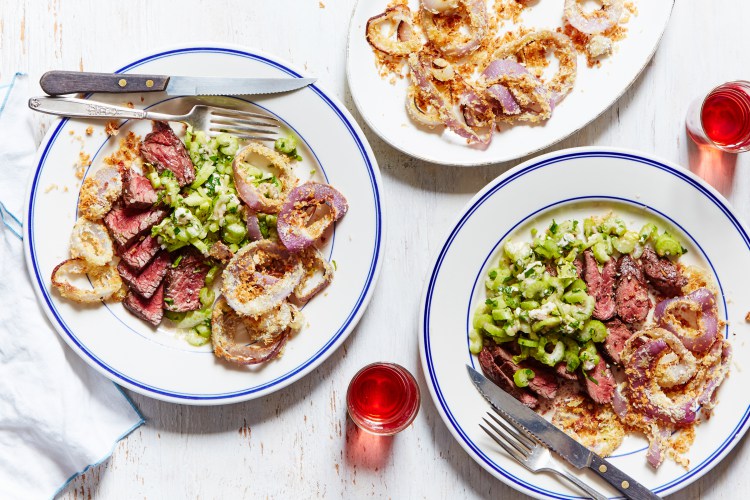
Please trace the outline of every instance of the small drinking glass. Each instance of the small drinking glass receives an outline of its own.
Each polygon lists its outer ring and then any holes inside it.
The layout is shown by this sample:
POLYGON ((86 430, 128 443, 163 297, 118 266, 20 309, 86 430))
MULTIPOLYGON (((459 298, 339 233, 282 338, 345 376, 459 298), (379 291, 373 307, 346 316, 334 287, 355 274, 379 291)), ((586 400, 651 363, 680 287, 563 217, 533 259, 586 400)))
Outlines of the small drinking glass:
POLYGON ((409 371, 395 363, 374 363, 364 367, 352 378, 347 391, 347 407, 349 415, 358 427, 370 433, 378 435, 393 435, 403 430, 411 424, 418 412, 420 404, 420 392, 416 381, 409 371))
POLYGON ((712 90, 704 97, 696 99, 689 107, 686 122, 686 126, 689 136, 699 145, 709 145, 729 153, 738 153, 750 150, 750 81, 734 81, 720 85, 712 90))

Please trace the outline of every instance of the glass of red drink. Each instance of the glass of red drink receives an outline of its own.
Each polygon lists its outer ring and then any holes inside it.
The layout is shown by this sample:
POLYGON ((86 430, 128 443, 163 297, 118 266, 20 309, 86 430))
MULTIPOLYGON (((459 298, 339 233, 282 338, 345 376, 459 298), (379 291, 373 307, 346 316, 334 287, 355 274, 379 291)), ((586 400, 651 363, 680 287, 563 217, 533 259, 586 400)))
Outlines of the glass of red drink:
POLYGON ((704 97, 693 102, 689 108, 686 123, 688 133, 695 142, 700 145, 711 145, 726 152, 737 153, 750 150, 750 81, 735 81, 723 84, 713 89, 704 97))
POLYGON ((420 404, 420 391, 415 379, 407 370, 398 364, 388 363, 374 363, 363 367, 352 379, 347 390, 347 404, 348 412, 353 421, 362 429, 373 434, 382 435, 393 435, 403 430, 411 424, 418 412, 420 404))

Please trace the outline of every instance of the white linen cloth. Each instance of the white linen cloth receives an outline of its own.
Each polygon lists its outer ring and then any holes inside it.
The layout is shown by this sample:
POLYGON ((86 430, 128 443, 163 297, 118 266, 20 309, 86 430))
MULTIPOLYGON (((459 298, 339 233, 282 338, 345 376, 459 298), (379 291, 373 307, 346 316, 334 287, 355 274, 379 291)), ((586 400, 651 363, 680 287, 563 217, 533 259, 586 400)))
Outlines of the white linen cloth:
POLYGON ((119 388, 87 365, 63 343, 39 306, 25 266, 20 224, 28 178, 32 171, 36 147, 31 116, 27 103, 29 86, 26 75, 16 74, 12 82, 0 87, 0 259, 0 499, 32 499, 53 497, 80 473, 110 456, 116 443, 143 423, 143 417, 119 388))

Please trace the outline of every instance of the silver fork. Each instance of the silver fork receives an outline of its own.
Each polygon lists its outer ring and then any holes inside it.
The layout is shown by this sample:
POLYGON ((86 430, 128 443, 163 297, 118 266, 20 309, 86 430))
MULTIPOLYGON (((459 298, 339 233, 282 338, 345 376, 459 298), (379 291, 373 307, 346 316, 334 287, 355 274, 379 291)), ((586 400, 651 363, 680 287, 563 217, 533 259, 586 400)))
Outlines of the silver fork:
POLYGON ((204 105, 196 105, 187 114, 173 115, 136 109, 70 97, 34 97, 29 99, 29 107, 36 111, 61 116, 100 119, 137 119, 180 122, 188 124, 197 130, 204 130, 212 137, 225 132, 244 139, 264 141, 273 141, 279 127, 278 121, 273 117, 257 113, 204 105))
POLYGON ((552 472, 566 479, 588 494, 593 500, 607 500, 606 496, 598 492, 573 475, 563 469, 558 468, 552 460, 550 451, 543 445, 513 428, 505 422, 500 414, 501 419, 488 411, 488 416, 496 425, 484 418, 484 422, 493 430, 491 431, 481 424, 478 425, 499 445, 518 462, 530 471, 535 473, 541 471, 552 472))

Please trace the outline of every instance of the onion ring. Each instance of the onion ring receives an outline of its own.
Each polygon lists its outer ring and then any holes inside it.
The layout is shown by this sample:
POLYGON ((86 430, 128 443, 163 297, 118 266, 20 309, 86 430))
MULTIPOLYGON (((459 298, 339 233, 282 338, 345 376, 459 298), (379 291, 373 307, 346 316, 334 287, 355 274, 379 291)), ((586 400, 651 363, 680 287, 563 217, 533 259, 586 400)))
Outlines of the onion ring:
POLYGON ((530 73, 526 67, 511 58, 493 60, 482 73, 482 77, 485 83, 492 84, 487 89, 487 93, 498 102, 503 113, 498 113, 498 121, 521 121, 536 122, 548 119, 551 115, 556 100, 539 79, 530 73), (522 113, 522 104, 525 111, 522 113))
POLYGON ((237 364, 243 365, 258 364, 277 357, 292 332, 298 330, 301 323, 300 314, 296 307, 288 303, 284 302, 274 310, 258 318, 253 318, 239 315, 233 310, 224 297, 220 297, 214 307, 212 315, 212 342, 216 356, 237 364), (239 344, 235 341, 237 334, 245 333, 249 338, 250 344, 246 345, 239 344))
POLYGON ((675 334, 687 348, 694 352, 699 353, 708 351, 716 340, 718 331, 718 316, 714 293, 706 288, 700 288, 685 296, 668 299, 657 304, 654 311, 654 320, 662 327, 675 334))
POLYGON ((123 285, 122 281, 115 265, 110 263, 104 266, 95 266, 80 258, 65 260, 55 267, 51 276, 52 285, 63 297, 81 303, 94 303, 111 298, 123 285), (65 279, 65 275, 87 275, 93 284, 93 290, 84 290, 75 286, 65 279))
MULTIPOLYGON (((486 0, 459 0, 457 4, 463 5, 467 11, 469 37, 458 41, 459 35, 453 32, 447 34, 436 25, 435 14, 426 8, 422 10, 422 20, 426 36, 443 54, 457 58, 464 57, 478 48, 487 33, 488 19, 486 0)), ((450 14, 443 15, 452 15, 454 8, 450 14)))
POLYGON ((290 192, 287 200, 278 215, 277 224, 277 232, 282 243, 289 251, 296 252, 302 250, 310 246, 321 237, 327 228, 346 214, 348 210, 348 203, 342 194, 328 184, 309 182, 301 186, 295 188, 290 192), (328 211, 310 224, 311 219, 315 217, 316 208, 327 205, 328 211))
POLYGON ((554 104, 559 103, 573 88, 577 72, 577 52, 571 39, 564 34, 547 30, 542 30, 529 33, 517 39, 502 45, 493 55, 493 59, 504 59, 516 55, 530 43, 537 42, 551 47, 555 56, 559 61, 559 69, 553 77, 545 85, 550 94, 555 97, 554 104))
POLYGON ((418 88, 414 85, 410 85, 407 90, 407 109, 408 113, 413 120, 420 124, 431 128, 444 125, 437 110, 433 106, 429 104, 422 106, 423 96, 418 88))
POLYGON ((245 202, 250 209, 256 212, 275 213, 280 209, 289 192, 296 183, 296 178, 290 169, 288 159, 279 153, 259 143, 252 142, 237 153, 233 161, 233 169, 235 184, 239 197, 245 202), (281 185, 280 187, 272 182, 264 182, 260 183, 250 174, 245 166, 245 160, 248 156, 253 154, 261 157, 269 162, 271 166, 279 170, 278 180, 281 185))
POLYGON ((569 24, 581 32, 592 35, 604 32, 617 24, 622 16, 624 4, 624 0, 602 0, 602 8, 594 11, 588 14, 584 12, 578 0, 565 0, 564 11, 564 17, 569 24))
POLYGON ((461 96, 459 100, 459 105, 463 115, 464 119, 469 126, 475 128, 488 126, 494 123, 495 117, 491 105, 483 98, 472 89, 467 89, 461 96))
POLYGON ((421 4, 424 9, 434 14, 439 14, 447 12, 452 11, 458 8, 459 4, 459 0, 421 0, 421 4))
POLYGON ((417 51, 421 48, 422 43, 418 34, 414 29, 412 25, 412 17, 410 9, 405 5, 400 4, 388 8, 382 13, 369 19, 366 25, 366 38, 369 44, 374 48, 389 55, 404 56, 417 51), (381 33, 382 25, 387 22, 393 22, 397 27, 397 36, 395 41, 388 38, 381 33))
POLYGON ((306 271, 305 275, 295 289, 292 296, 297 303, 305 303, 311 299, 330 284, 334 275, 334 267, 326 260, 318 249, 314 247, 309 247, 300 257, 306 271), (323 274, 314 282, 319 270, 323 274))
POLYGON ((71 233, 70 244, 70 254, 72 258, 82 258, 90 264, 97 266, 104 266, 114 258, 114 249, 113 244, 106 227, 102 224, 98 222, 93 222, 86 218, 81 217, 76 222, 71 233))
POLYGON ((282 246, 269 240, 262 240, 249 244, 238 251, 226 267, 223 273, 222 293, 230 306, 241 315, 259 316, 275 308, 292 293, 303 277, 304 270, 299 259, 282 246), (270 283, 263 277, 268 274, 278 280, 270 283))
POLYGON ((80 190, 78 205, 78 210, 81 216, 93 221, 99 221, 110 211, 114 203, 121 195, 123 188, 123 183, 121 174, 118 168, 111 166, 107 166, 98 169, 95 173, 84 180, 80 190))
POLYGON ((246 215, 246 220, 247 232, 248 236, 251 241, 255 241, 263 239, 262 233, 260 229, 258 217, 256 213, 252 212, 248 212, 246 215))

